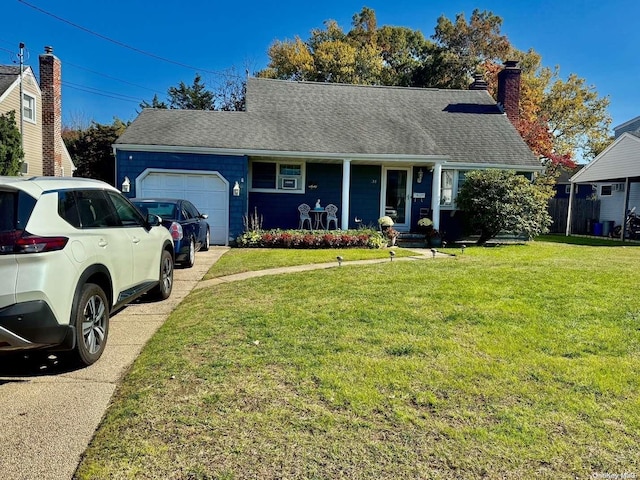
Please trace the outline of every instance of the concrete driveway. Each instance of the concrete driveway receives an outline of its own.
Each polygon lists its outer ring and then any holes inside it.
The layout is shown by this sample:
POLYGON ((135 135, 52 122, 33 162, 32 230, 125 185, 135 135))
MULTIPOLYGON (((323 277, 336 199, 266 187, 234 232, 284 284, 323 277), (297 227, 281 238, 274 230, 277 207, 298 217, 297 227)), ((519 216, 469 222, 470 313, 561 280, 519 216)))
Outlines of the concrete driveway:
POLYGON ((29 360, 18 357, 0 357, 0 479, 70 479, 102 418, 120 380, 148 340, 173 310, 188 294, 227 249, 223 247, 212 247, 208 252, 197 252, 195 266, 190 269, 175 268, 173 294, 166 301, 147 303, 142 301, 126 307, 111 318, 109 339, 104 353, 97 363, 87 368, 71 369, 54 359, 37 359, 29 360))

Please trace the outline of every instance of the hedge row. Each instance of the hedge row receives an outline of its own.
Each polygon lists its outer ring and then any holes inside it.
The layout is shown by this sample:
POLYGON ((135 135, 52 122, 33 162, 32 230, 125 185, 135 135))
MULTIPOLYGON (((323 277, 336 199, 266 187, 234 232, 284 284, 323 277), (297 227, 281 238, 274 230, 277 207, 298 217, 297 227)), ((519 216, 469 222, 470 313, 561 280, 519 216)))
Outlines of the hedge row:
POLYGON ((382 236, 380 232, 372 229, 358 229, 360 230, 332 231, 284 230, 256 230, 248 231, 237 237, 236 241, 237 247, 252 248, 260 247, 275 248, 308 248, 312 249, 329 248, 384 248, 387 244, 387 239, 382 236))

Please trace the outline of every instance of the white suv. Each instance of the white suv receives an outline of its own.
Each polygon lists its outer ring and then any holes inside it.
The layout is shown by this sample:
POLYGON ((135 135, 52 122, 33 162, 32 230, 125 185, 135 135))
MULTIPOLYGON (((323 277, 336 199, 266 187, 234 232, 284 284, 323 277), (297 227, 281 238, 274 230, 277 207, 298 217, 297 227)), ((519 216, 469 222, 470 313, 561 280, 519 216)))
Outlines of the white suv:
POLYGON ((151 215, 147 219, 116 189, 100 181, 78 178, 44 177, 0 177, 0 352, 32 349, 73 350, 76 358, 82 365, 89 365, 98 360, 104 350, 108 335, 110 313, 149 291, 161 300, 170 296, 173 282, 173 239, 158 217, 151 215))

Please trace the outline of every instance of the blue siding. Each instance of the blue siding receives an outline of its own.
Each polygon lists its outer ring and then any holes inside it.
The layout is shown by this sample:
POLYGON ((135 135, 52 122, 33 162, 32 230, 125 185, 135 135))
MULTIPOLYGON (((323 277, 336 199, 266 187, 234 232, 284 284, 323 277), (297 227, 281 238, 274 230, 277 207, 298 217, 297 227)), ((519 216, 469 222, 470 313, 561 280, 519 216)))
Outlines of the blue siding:
POLYGON ((338 207, 338 219, 341 215, 342 205, 341 197, 342 189, 342 164, 332 164, 307 163, 306 168, 306 178, 305 193, 301 194, 287 193, 280 193, 250 192, 249 197, 249 210, 252 214, 257 206, 258 214, 263 218, 263 228, 268 229, 278 228, 285 229, 293 229, 299 227, 299 219, 298 206, 305 202, 313 208, 319 198, 322 206, 332 203, 338 207), (307 186, 313 182, 318 187, 310 190, 307 186))
POLYGON ((247 213, 247 198, 246 189, 248 174, 248 160, 246 156, 229 156, 187 153, 155 152, 123 151, 118 149, 116 157, 116 164, 117 186, 121 185, 125 175, 131 180, 131 190, 127 197, 136 197, 135 180, 146 168, 159 168, 166 169, 215 171, 221 174, 230 184, 229 199, 229 237, 234 238, 243 231, 243 222, 242 217, 247 213), (235 198, 232 194, 231 189, 236 181, 245 179, 240 196, 235 198))
POLYGON ((378 221, 380 210, 380 191, 382 170, 380 166, 364 165, 352 165, 351 172, 351 179, 349 228, 356 228, 355 217, 362 219, 361 226, 371 226, 378 229, 378 221))
MULTIPOLYGON (((585 199, 591 196, 595 192, 590 184, 576 184, 577 188, 574 194, 574 198, 585 199)), ((569 198, 569 194, 565 192, 567 184, 554 184, 555 194, 555 198, 569 198)))

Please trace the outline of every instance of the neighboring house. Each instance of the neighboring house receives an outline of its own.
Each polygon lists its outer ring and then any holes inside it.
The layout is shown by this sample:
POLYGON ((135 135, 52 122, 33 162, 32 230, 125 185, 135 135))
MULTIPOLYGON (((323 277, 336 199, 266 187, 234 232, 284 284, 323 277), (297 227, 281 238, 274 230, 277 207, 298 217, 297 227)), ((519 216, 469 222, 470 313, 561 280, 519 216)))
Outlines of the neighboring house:
POLYGON ((22 174, 33 176, 71 176, 75 167, 61 137, 61 64, 50 47, 45 47, 45 53, 39 56, 40 82, 39 84, 30 66, 23 67, 22 83, 19 66, 0 66, 0 114, 5 114, 14 110, 17 124, 23 136, 24 154, 25 152, 22 174))
MULTIPOLYGON (((571 186, 570 178, 583 168, 585 165, 579 165, 570 170, 565 168, 561 168, 559 176, 554 187, 555 193, 553 198, 569 198, 571 186)), ((576 186, 574 193, 574 198, 579 198, 584 199, 593 197, 596 192, 595 188, 590 184, 581 184, 576 186)))
MULTIPOLYGON (((600 203, 600 212, 599 223, 605 224, 621 225, 624 221, 626 211, 633 207, 640 208, 640 116, 615 128, 615 141, 579 172, 572 176, 570 180, 574 188, 582 184, 594 184, 597 188, 596 193, 600 203)), ((606 227, 602 233, 607 234, 606 227)), ((572 214, 570 209, 568 217, 572 214)))
POLYGON ((243 216, 257 210, 265 228, 298 228, 300 204, 336 204, 340 226, 344 229, 377 224, 378 217, 391 213, 398 231, 414 230, 421 215, 430 215, 436 227, 453 237, 461 231, 454 200, 468 170, 500 167, 532 176, 541 170, 540 164, 511 123, 518 115, 520 71, 512 62, 501 72, 499 104, 486 92, 486 83, 477 78, 468 91, 298 82, 253 78, 246 80, 246 112, 163 110, 144 109, 115 143, 116 185, 130 184, 129 196, 163 196, 186 197, 208 214, 212 230, 212 243, 226 244, 243 231, 243 216))

